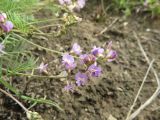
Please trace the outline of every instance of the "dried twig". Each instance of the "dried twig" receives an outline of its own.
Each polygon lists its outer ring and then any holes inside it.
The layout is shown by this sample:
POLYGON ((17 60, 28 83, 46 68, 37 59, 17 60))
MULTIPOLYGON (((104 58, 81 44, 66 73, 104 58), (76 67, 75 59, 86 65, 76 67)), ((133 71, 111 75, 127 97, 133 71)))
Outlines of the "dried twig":
POLYGON ((40 116, 42 115, 40 115, 36 112, 29 111, 23 104, 10 94, 2 89, 0 87, 0 92, 4 93, 6 95, 12 99, 21 107, 22 107, 22 108, 26 113, 28 119, 31 120, 45 120, 40 116))
MULTIPOLYGON (((151 69, 153 72, 157 81, 158 86, 156 90, 150 98, 143 104, 133 113, 131 114, 127 120, 132 120, 143 110, 155 100, 160 93, 160 82, 157 74, 154 68, 153 67, 152 65, 151 69)), ((136 33, 134 31, 134 35, 138 42, 138 44, 140 48, 140 49, 142 52, 148 63, 149 65, 150 63, 150 61, 145 52, 142 46, 138 37, 136 33)))
POLYGON ((28 109, 20 102, 14 97, 12 95, 0 88, 0 91, 6 95, 14 100, 18 105, 22 107, 25 112, 28 112, 28 109))
MULTIPOLYGON (((134 34, 134 35, 138 42, 138 44, 140 48, 140 49, 144 56, 147 61, 148 64, 150 64, 150 61, 145 52, 143 48, 137 35, 135 31, 134 34)), ((160 86, 160 81, 156 72, 154 68, 152 67, 151 69, 153 72, 156 78, 158 86, 160 86)))
POLYGON ((138 98, 143 87, 148 75, 151 68, 153 64, 154 60, 152 60, 145 75, 141 85, 135 98, 133 104, 130 109, 127 115, 127 116, 126 120, 128 120, 130 115, 131 115, 131 113, 135 105, 138 98))
POLYGON ((115 18, 117 19, 113 19, 115 20, 108 26, 104 28, 101 32, 96 34, 95 36, 99 36, 103 34, 105 32, 110 28, 114 25, 112 24, 115 24, 118 20, 118 18, 115 18))
POLYGON ((156 99, 160 92, 160 88, 157 88, 156 90, 150 98, 143 104, 133 113, 131 115, 128 120, 132 120, 143 110, 149 105, 156 99))

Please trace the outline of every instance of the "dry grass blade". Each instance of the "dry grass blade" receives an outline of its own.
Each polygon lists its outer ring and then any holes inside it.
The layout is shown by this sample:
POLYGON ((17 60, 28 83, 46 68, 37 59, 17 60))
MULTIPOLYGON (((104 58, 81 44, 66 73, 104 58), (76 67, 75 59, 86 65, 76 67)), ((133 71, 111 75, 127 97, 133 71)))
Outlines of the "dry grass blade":
POLYGON ((160 88, 158 87, 151 97, 143 104, 133 113, 131 115, 128 120, 132 120, 144 109, 149 105, 156 99, 160 92, 160 88))
POLYGON ((127 115, 127 116, 126 120, 128 120, 131 113, 135 105, 138 98, 143 87, 148 75, 151 68, 153 64, 154 60, 152 60, 145 75, 141 85, 135 98, 133 104, 130 109, 127 115))
MULTIPOLYGON (((150 64, 150 61, 148 57, 147 56, 147 55, 144 50, 140 42, 140 40, 137 35, 136 32, 133 32, 136 39, 137 39, 138 43, 139 46, 142 53, 147 61, 148 64, 150 64)), ((153 67, 151 68, 156 78, 158 86, 160 86, 160 81, 156 72, 154 68, 153 67)))
POLYGON ((117 19, 113 19, 115 20, 108 26, 104 28, 101 32, 96 34, 95 36, 99 36, 103 34, 104 33, 115 24, 118 20, 118 18, 115 18, 117 19))
POLYGON ((7 92, 0 88, 0 92, 4 93, 6 95, 15 101, 18 105, 22 107, 22 108, 26 113, 28 119, 31 120, 44 120, 39 113, 30 111, 19 101, 17 99, 7 92))
POLYGON ((15 101, 18 105, 22 107, 25 112, 28 112, 28 109, 20 102, 14 97, 12 95, 0 88, 0 91, 15 101))
MULTIPOLYGON (((154 68, 153 67, 152 65, 151 69, 153 72, 157 81, 158 86, 156 90, 150 98, 143 104, 133 113, 129 116, 127 120, 132 120, 137 116, 138 116, 139 113, 143 110, 155 100, 160 93, 160 82, 157 74, 154 68)), ((148 63, 149 65, 150 63, 150 61, 145 52, 143 48, 137 35, 135 31, 134 34, 134 35, 138 42, 138 44, 140 48, 140 49, 148 63)))

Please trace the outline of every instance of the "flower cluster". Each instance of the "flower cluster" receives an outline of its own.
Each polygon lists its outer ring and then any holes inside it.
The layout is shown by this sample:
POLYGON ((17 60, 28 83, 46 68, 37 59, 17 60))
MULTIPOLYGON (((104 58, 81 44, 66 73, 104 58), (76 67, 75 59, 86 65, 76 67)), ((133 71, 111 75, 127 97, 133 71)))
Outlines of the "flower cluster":
MULTIPOLYGON (((100 76, 102 72, 102 68, 98 65, 100 62, 110 62, 115 60, 117 56, 117 52, 116 51, 112 49, 112 40, 108 45, 106 49, 99 47, 94 46, 92 50, 89 53, 85 54, 81 53, 83 52, 82 49, 79 44, 75 43, 73 44, 72 48, 69 53, 67 53, 63 54, 62 59, 62 63, 68 73, 70 73, 76 68, 78 68, 78 72, 76 73, 74 78, 75 80, 74 85, 72 81, 67 81, 67 85, 65 86, 65 90, 73 92, 75 86, 83 86, 90 80, 94 77, 98 77, 100 76)), ((76 70, 77 72, 77 69, 76 70)))
POLYGON ((83 8, 84 8, 85 4, 86 4, 86 0, 78 0, 73 2, 72 0, 59 0, 59 3, 64 6, 65 6, 71 11, 76 11, 74 10, 79 11, 83 8))
POLYGON ((12 22, 7 20, 7 15, 4 13, 0 13, 0 27, 2 31, 7 33, 11 31, 13 28, 13 23, 12 22))

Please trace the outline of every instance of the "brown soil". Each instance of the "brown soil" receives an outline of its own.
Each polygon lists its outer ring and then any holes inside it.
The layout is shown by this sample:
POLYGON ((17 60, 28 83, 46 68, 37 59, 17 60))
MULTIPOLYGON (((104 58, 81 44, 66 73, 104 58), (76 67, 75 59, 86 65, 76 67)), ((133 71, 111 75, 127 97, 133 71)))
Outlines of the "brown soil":
MULTIPOLYGON (((22 91, 23 94, 35 97, 46 97, 60 104, 64 110, 64 112, 62 112, 53 107, 46 105, 37 105, 31 109, 41 114, 45 120, 107 120, 110 114, 119 120, 125 120, 127 113, 131 106, 147 70, 148 65, 141 51, 133 34, 133 30, 137 33, 141 41, 141 43, 150 59, 155 59, 154 67, 158 73, 160 70, 160 31, 159 22, 160 20, 139 18, 138 15, 126 19, 126 18, 119 16, 114 16, 109 14, 101 19, 94 18, 99 14, 100 10, 95 6, 89 9, 89 7, 83 10, 81 15, 84 20, 80 23, 69 27, 67 33, 58 37, 53 36, 46 39, 33 40, 43 46, 60 51, 68 51, 74 42, 78 42, 86 51, 91 49, 93 45, 100 46, 111 40, 113 41, 113 46, 118 52, 118 59, 112 63, 104 63, 103 68, 103 74, 100 79, 96 79, 91 83, 83 87, 81 87, 74 93, 67 93, 62 89, 66 83, 60 79, 42 79, 20 78, 13 81, 13 85, 22 91), (116 18, 118 18, 117 22, 110 27, 105 33, 97 37, 96 34, 98 33, 111 24, 116 18), (147 32, 148 27, 151 31, 147 32)), ((26 120, 25 113, 11 100, 5 97, 5 101, 1 104, 4 106, 0 111, 0 120, 26 120)), ((46 63, 51 62, 49 65, 49 74, 58 74, 63 70, 60 66, 60 57, 55 54, 46 52, 46 51, 36 49, 37 53, 34 54, 37 55, 42 59, 44 58, 46 63)), ((160 120, 160 100, 160 96, 135 119, 137 120, 160 120)), ((145 102, 153 93, 157 86, 155 77, 151 71, 148 77, 137 103, 135 109, 145 102)), ((21 101, 27 106, 29 105, 27 102, 21 101)), ((52 32, 51 28, 46 31, 48 32, 52 32)), ((4 94, 0 96, 2 98, 4 98, 4 94)), ((42 11, 41 15, 46 14, 42 11)))

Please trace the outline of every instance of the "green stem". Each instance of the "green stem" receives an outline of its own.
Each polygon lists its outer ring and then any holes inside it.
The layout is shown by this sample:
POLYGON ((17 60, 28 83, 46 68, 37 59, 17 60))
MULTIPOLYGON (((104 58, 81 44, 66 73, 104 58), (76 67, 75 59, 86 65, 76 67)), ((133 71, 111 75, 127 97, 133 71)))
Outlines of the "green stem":
POLYGON ((32 77, 45 78, 63 78, 67 76, 62 76, 58 75, 54 76, 42 76, 29 74, 19 73, 14 73, 17 75, 27 76, 32 77))
MULTIPOLYGON (((62 55, 65 53, 61 52, 47 48, 34 43, 22 37, 17 34, 12 33, 14 34, 12 35, 14 35, 29 43, 37 47, 45 50, 50 52, 62 55)), ((74 55, 72 56, 75 58, 80 58, 74 55)))
POLYGON ((28 25, 40 23, 46 22, 59 20, 63 20, 63 18, 59 18, 55 19, 56 18, 52 19, 49 19, 37 21, 28 23, 28 25))
POLYGON ((43 76, 30 74, 20 73, 15 72, 15 73, 11 71, 6 70, 5 68, 0 68, 4 71, 6 71, 12 74, 24 76, 34 77, 41 78, 64 78, 68 75, 62 75, 48 76, 43 76))
POLYGON ((12 33, 14 34, 12 35, 14 35, 29 43, 37 47, 45 50, 51 52, 62 55, 65 53, 61 52, 47 48, 44 47, 34 43, 22 37, 17 34, 12 33))
POLYGON ((22 99, 34 102, 39 103, 44 103, 55 106, 56 107, 60 110, 63 111, 63 109, 56 103, 49 100, 43 99, 41 98, 37 99, 26 96, 22 95, 20 96, 21 98, 22 99))
POLYGON ((39 29, 43 29, 49 27, 54 27, 58 25, 54 24, 49 24, 51 25, 47 25, 39 27, 39 29))
POLYGON ((0 83, 4 85, 4 86, 15 94, 17 94, 15 95, 21 98, 21 99, 31 101, 31 102, 42 103, 48 104, 56 107, 60 110, 63 111, 61 107, 56 103, 50 100, 48 100, 40 98, 32 98, 27 96, 21 95, 22 94, 18 91, 12 86, 7 82, 4 80, 0 78, 0 83))
POLYGON ((31 53, 31 51, 24 51, 20 52, 16 51, 18 52, 14 51, 16 52, 8 52, 6 53, 7 55, 12 54, 20 54, 27 53, 31 53))

